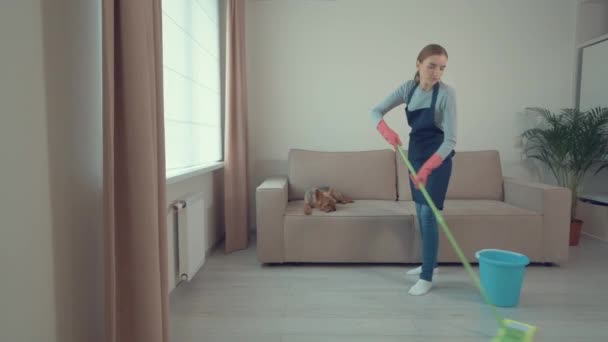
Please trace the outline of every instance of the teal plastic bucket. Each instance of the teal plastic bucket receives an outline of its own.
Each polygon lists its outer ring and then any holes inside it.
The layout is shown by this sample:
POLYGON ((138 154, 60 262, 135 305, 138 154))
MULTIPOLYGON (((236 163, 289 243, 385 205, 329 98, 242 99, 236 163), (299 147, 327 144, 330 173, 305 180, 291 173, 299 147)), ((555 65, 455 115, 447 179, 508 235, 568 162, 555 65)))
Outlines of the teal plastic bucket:
POLYGON ((495 249, 486 249, 476 252, 476 257, 479 261, 480 276, 481 284, 488 296, 490 301, 496 306, 503 307, 511 307, 516 306, 519 302, 526 267, 530 262, 529 258, 522 254, 510 251, 495 249))

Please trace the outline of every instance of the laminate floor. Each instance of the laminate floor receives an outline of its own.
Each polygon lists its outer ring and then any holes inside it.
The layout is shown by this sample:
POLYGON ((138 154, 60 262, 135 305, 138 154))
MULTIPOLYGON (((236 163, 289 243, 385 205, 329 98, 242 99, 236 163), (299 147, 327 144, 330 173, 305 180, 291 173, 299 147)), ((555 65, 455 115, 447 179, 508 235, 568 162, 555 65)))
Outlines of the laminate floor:
MULTIPOLYGON (((220 249, 211 254, 203 268, 191 282, 179 284, 170 297, 173 342, 309 342, 344 342, 451 341, 456 342, 489 341, 498 329, 491 312, 470 282, 462 265, 440 266, 440 273, 435 276, 434 288, 429 294, 419 297, 408 296, 407 291, 417 277, 405 277, 405 271, 415 265, 388 265, 308 264, 265 266, 258 263, 255 253, 255 242, 246 250, 226 255, 220 249)), ((516 308, 498 309, 506 317, 536 325, 539 329, 536 341, 608 341, 608 243, 583 237, 579 246, 571 248, 570 260, 566 265, 549 267, 533 265, 527 268, 520 304, 516 308)))

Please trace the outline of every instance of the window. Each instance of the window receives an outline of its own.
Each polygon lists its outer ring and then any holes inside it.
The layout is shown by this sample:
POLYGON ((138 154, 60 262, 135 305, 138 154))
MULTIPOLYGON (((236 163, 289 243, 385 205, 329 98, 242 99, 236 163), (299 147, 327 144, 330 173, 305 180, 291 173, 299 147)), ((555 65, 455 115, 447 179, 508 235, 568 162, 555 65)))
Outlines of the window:
POLYGON ((221 108, 220 55, 220 40, 218 0, 162 0, 163 65, 165 130, 166 168, 167 176, 177 174, 222 160, 221 108))

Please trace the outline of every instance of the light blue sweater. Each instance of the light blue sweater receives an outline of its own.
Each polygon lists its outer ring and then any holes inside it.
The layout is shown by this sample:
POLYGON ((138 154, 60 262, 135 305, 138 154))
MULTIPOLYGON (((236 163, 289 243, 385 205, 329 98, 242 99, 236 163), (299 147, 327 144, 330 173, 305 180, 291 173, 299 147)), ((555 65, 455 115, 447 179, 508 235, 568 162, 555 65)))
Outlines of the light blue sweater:
MULTIPOLYGON (((457 114, 456 105, 455 92, 453 88, 441 82, 439 87, 435 110, 435 115, 434 119, 436 126, 444 131, 444 140, 436 152, 444 159, 448 156, 455 147, 456 143, 457 114)), ((372 109, 371 115, 374 123, 374 127, 376 127, 385 114, 400 104, 405 104, 408 109, 413 111, 422 108, 427 108, 431 106, 433 90, 423 91, 419 85, 414 92, 411 99, 411 103, 407 104, 407 97, 410 91, 415 85, 415 80, 409 80, 400 86, 380 103, 372 109)), ((405 112, 403 114, 405 119, 405 112)))

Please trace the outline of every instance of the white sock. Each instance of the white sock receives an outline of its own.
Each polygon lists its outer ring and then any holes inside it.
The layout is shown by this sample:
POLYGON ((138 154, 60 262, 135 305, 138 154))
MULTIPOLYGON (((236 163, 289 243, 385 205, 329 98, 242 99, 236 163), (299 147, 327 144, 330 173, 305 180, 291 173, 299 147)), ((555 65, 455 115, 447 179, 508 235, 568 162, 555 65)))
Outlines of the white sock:
POLYGON ((432 286, 432 282, 427 281, 422 279, 419 279, 414 286, 412 286, 408 293, 414 296, 418 296, 423 295, 429 292, 432 286))
MULTIPOLYGON (((419 266, 419 267, 412 269, 406 272, 407 275, 420 275, 422 272, 422 266, 419 266)), ((433 273, 433 274, 437 274, 439 270, 439 268, 437 267, 435 267, 433 273)))

